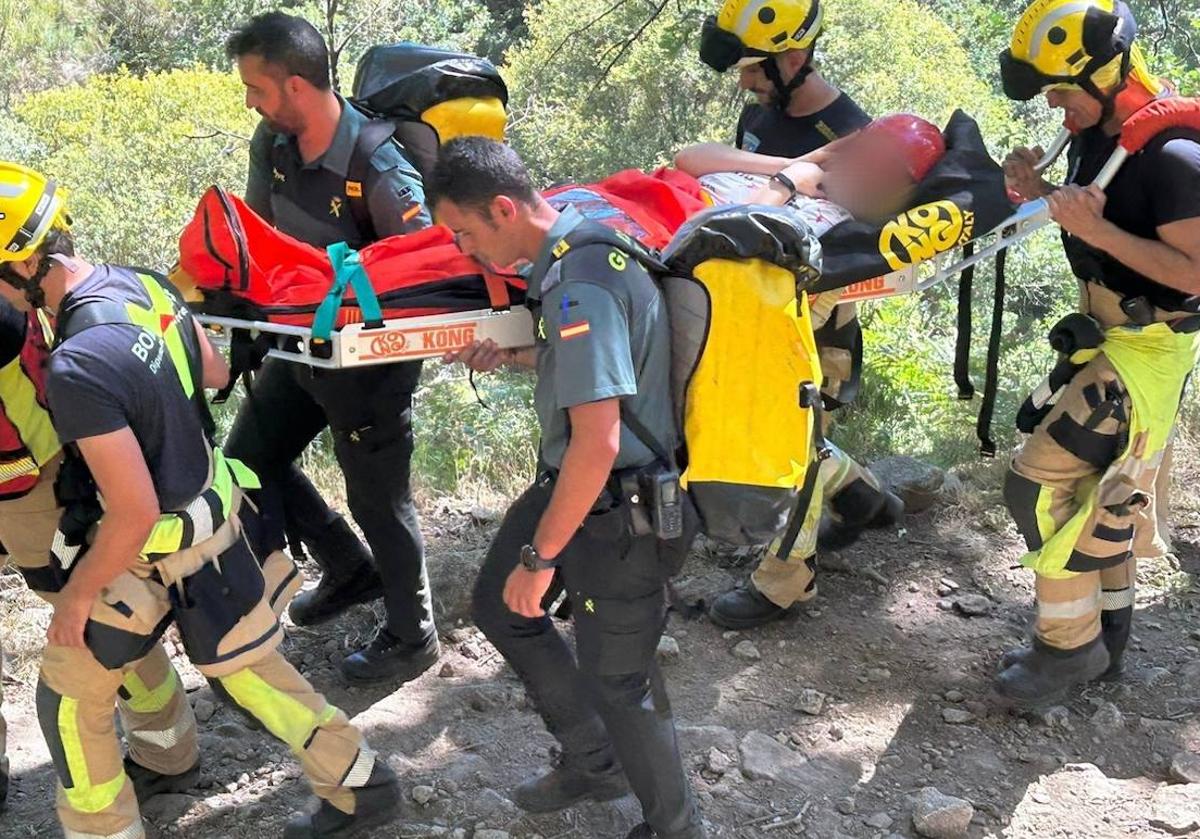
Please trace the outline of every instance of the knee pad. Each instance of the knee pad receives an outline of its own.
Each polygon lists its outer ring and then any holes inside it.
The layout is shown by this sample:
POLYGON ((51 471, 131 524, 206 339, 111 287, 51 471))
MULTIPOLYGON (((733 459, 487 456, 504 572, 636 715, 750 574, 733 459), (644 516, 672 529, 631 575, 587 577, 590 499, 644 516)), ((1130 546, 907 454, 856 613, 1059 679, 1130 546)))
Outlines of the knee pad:
POLYGON ((1042 492, 1047 489, 1010 468, 1006 475, 1003 492, 1004 501, 1010 514, 1022 535, 1029 550, 1039 550, 1043 544, 1042 530, 1038 515, 1039 502, 1042 492))
POLYGON ((885 497, 881 491, 871 486, 861 478, 856 478, 830 499, 829 505, 834 513, 846 524, 860 527, 868 523, 878 515, 885 502, 885 497))

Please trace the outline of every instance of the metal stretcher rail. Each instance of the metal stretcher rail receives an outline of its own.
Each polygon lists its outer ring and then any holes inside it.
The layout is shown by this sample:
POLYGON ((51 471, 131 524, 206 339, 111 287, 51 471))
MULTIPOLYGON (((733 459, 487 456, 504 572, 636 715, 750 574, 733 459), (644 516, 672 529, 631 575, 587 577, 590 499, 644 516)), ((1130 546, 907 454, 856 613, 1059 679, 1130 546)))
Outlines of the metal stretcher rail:
POLYGON ((533 338, 533 321, 530 311, 521 305, 504 311, 488 309, 385 320, 382 327, 370 328, 361 323, 349 324, 334 332, 328 341, 314 338, 312 328, 261 321, 251 321, 200 314, 198 320, 215 335, 214 340, 219 346, 228 345, 234 330, 245 330, 253 338, 264 334, 278 339, 266 356, 324 369, 339 369, 439 357, 445 353, 464 348, 474 341, 493 340, 501 349, 528 346, 533 338))

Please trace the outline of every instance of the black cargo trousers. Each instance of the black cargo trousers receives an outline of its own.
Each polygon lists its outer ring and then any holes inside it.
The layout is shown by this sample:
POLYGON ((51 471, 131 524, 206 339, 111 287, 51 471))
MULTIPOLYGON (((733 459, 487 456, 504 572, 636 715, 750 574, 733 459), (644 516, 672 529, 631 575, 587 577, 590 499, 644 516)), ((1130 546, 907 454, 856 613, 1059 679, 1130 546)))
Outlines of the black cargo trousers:
POLYGON ((509 508, 483 564, 474 589, 473 620, 519 675, 547 728, 561 744, 564 763, 587 770, 600 770, 619 760, 643 809, 644 817, 661 839, 696 839, 704 835, 701 819, 681 761, 670 705, 656 660, 657 646, 666 624, 666 582, 672 572, 659 555, 659 542, 653 534, 633 537, 628 507, 607 489, 559 558, 560 566, 544 606, 548 606, 564 589, 571 601, 576 637, 577 658, 547 616, 532 620, 511 612, 502 599, 505 582, 518 563, 521 547, 532 542, 537 525, 550 500, 554 479, 544 474, 509 508))
POLYGON ((431 598, 417 513, 411 497, 410 470, 413 442, 411 404, 421 371, 420 361, 330 371, 315 369, 279 359, 267 359, 253 382, 250 394, 241 406, 223 451, 249 465, 282 501, 288 523, 296 528, 326 574, 340 581, 368 571, 369 558, 358 541, 294 462, 328 424, 332 433, 336 458, 344 477, 349 510, 366 538, 383 584, 387 631, 406 645, 423 645, 434 633, 431 598))

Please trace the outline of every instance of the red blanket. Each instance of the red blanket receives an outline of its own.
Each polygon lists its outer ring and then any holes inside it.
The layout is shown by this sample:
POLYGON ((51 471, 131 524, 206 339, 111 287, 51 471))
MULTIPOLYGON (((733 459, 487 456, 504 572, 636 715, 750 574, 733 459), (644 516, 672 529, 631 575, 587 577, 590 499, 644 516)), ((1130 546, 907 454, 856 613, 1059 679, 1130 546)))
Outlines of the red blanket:
MULTIPOLYGON (((180 266, 206 297, 198 308, 212 314, 262 318, 276 322, 307 326, 335 280, 327 252, 299 241, 271 227, 239 198, 213 186, 205 193, 180 239, 180 266)), ((503 308, 522 301, 525 285, 519 277, 490 271, 462 252, 446 227, 436 226, 416 233, 386 238, 363 248, 358 254, 387 319, 486 308, 503 308)), ((695 179, 676 171, 664 169, 649 175, 636 170, 622 171, 594 185, 561 187, 547 191, 546 197, 558 206, 574 205, 589 217, 620 229, 652 248, 663 248, 677 229, 690 216, 708 206, 695 179)), ((363 320, 351 288, 342 301, 336 327, 363 320)))

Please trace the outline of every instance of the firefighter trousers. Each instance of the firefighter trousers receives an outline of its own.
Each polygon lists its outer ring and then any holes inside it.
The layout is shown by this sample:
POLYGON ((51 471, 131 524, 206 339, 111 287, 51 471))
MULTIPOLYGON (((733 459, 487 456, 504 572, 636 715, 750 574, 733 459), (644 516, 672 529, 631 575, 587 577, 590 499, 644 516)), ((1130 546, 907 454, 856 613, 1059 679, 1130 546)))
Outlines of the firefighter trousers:
MULTIPOLYGON (((1099 355, 1077 372, 1056 403, 1013 457, 1005 486, 1005 501, 1030 550, 1040 550, 1047 535, 1058 531, 1079 512, 1085 496, 1113 462, 1123 455, 1128 440, 1131 399, 1116 370, 1104 355, 1099 355)), ((1037 573, 1035 586, 1037 609, 1035 635, 1050 647, 1067 650, 1085 646, 1100 635, 1102 624, 1115 620, 1127 625, 1135 600, 1136 560, 1157 557, 1165 552, 1157 535, 1159 514, 1153 499, 1169 485, 1169 449, 1157 468, 1143 476, 1139 502, 1124 504, 1096 503, 1082 528, 1065 570, 1074 574, 1067 576, 1037 573)))
POLYGON ((207 677, 218 695, 255 719, 296 754, 315 793, 345 813, 355 812, 357 791, 385 782, 386 768, 377 772, 376 757, 341 711, 327 702, 276 650, 282 634, 263 573, 235 514, 208 540, 120 576, 96 600, 85 631, 86 648, 46 647, 37 690, 38 715, 58 776, 57 811, 67 839, 107 837, 135 839, 144 833, 132 785, 124 772, 112 716, 113 701, 122 700, 122 715, 135 761, 173 775, 195 763, 195 723, 189 703, 158 642, 164 630, 174 621, 191 662, 207 677), (139 682, 144 691, 128 690, 139 682))
POLYGON ((831 455, 820 462, 816 488, 806 511, 801 531, 790 552, 784 557, 779 557, 779 539, 772 543, 752 576, 753 585, 772 602, 783 608, 812 599, 817 594, 816 573, 817 540, 822 511, 826 506, 834 516, 859 526, 866 524, 857 513, 864 510, 876 511, 880 508, 884 491, 880 482, 872 472, 833 444, 828 444, 831 455))

